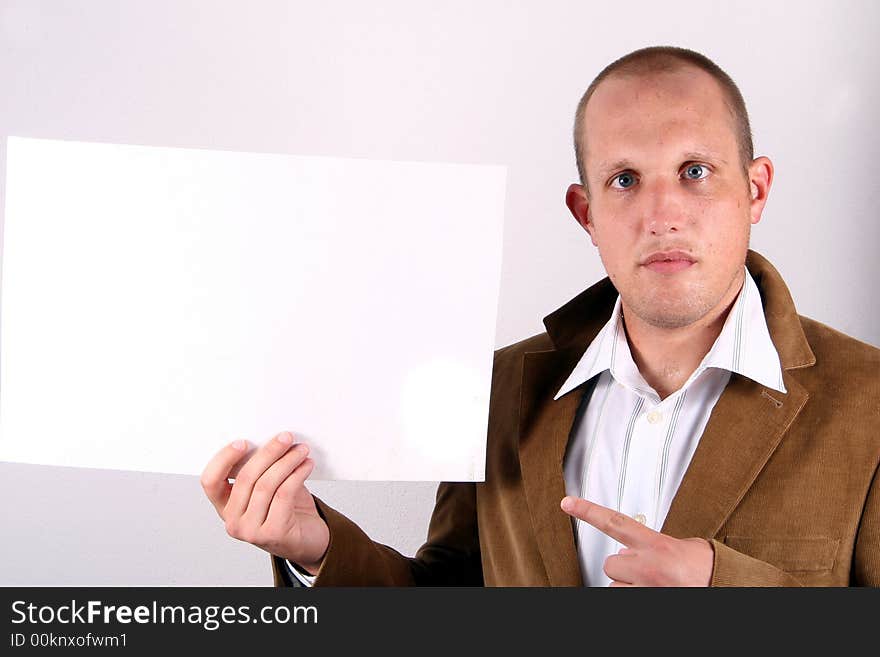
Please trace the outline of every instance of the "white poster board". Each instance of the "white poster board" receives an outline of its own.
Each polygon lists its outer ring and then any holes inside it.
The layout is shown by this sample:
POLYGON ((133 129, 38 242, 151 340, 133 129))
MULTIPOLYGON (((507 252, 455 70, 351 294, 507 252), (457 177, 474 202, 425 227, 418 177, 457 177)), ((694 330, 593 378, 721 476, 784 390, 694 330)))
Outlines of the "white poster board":
POLYGON ((500 273, 506 168, 498 166, 380 161, 72 142, 10 137, 8 145, 0 320, 0 461, 197 475, 220 447, 242 437, 257 445, 286 429, 308 443, 316 465, 312 479, 481 481, 484 476, 486 427, 500 273))

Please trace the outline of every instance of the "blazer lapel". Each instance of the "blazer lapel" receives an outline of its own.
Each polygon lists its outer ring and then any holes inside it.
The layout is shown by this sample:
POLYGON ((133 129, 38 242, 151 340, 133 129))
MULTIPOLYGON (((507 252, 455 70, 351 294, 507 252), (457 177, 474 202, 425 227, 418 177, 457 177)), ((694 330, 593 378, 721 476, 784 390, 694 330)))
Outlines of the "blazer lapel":
POLYGON ((767 389, 745 377, 733 373, 728 385, 716 404, 672 503, 661 532, 679 538, 698 537, 711 538, 715 536, 755 479, 808 399, 808 393, 787 371, 782 375, 788 395, 767 389))
POLYGON ((608 278, 598 282, 543 319, 554 349, 524 353, 523 358, 519 423, 519 457, 526 500, 536 539, 551 586, 581 586, 583 582, 577 555, 571 518, 558 506, 565 493, 563 461, 570 433, 583 395, 584 386, 576 388, 557 400, 553 398, 589 345, 610 317, 618 293, 608 278))
POLYGON ((577 361, 579 355, 555 351, 524 353, 520 422, 519 456, 524 490, 535 535, 551 586, 581 586, 583 582, 577 556, 571 519, 560 507, 560 502, 566 493, 563 472, 563 460, 569 436, 582 396, 579 387, 554 402, 553 398, 577 361))

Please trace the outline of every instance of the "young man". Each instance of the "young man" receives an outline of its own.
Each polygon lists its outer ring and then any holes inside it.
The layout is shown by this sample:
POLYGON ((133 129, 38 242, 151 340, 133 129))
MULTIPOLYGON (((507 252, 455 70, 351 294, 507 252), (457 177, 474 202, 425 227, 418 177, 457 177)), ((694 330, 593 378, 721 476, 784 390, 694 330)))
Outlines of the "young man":
POLYGON ((231 487, 225 477, 243 455, 234 444, 219 452, 204 470, 202 485, 232 535, 271 552, 276 584, 355 585, 463 584, 508 585, 880 585, 880 374, 880 351, 797 314, 784 281, 766 260, 748 249, 751 224, 759 222, 774 176, 770 159, 754 156, 743 98, 730 78, 703 55, 676 48, 649 48, 629 54, 608 66, 587 89, 575 115, 575 146, 581 182, 568 187, 566 205, 597 247, 608 277, 544 319, 546 332, 495 352, 485 483, 441 483, 426 542, 412 559, 370 540, 355 524, 309 493, 303 483, 313 468, 305 447, 286 432, 256 451, 231 487))

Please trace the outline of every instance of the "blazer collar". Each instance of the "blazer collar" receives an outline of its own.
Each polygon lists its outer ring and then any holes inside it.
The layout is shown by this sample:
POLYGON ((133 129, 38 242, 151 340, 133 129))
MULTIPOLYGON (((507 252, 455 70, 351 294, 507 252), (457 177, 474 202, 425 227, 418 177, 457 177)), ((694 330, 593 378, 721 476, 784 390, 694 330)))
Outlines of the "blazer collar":
MULTIPOLYGON (((787 394, 771 391, 744 377, 735 374, 716 405, 668 513, 662 532, 678 537, 714 537, 760 471, 807 400, 808 394, 788 371, 815 364, 815 357, 806 339, 791 296, 781 276, 766 259, 750 249, 745 263, 760 291, 769 333, 780 357, 787 394)), ((527 504, 550 586, 578 586, 582 584, 571 519, 558 506, 565 493, 563 461, 568 440, 583 395, 569 393, 554 402, 553 398, 585 350, 610 317, 618 293, 606 277, 543 319, 554 349, 524 353, 519 422, 519 456, 527 504)))

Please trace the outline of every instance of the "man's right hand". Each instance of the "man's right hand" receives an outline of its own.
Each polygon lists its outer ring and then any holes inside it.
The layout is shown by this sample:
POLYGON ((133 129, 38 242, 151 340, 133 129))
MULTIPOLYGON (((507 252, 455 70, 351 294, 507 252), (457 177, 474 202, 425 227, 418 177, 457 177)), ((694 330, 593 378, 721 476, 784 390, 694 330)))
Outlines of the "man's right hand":
POLYGON ((234 538, 253 544, 270 553, 291 560, 311 574, 316 574, 329 545, 329 528, 318 513, 312 496, 303 483, 314 468, 314 460, 307 458, 308 446, 302 443, 294 445, 293 434, 283 432, 255 451, 240 469, 234 483, 230 484, 227 480, 234 468, 245 456, 248 446, 246 441, 237 441, 223 448, 210 461, 201 475, 201 484, 207 496, 224 522, 228 534, 234 538))

